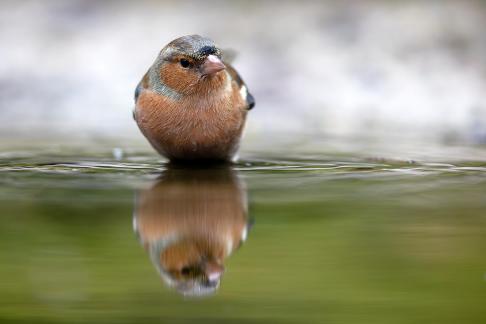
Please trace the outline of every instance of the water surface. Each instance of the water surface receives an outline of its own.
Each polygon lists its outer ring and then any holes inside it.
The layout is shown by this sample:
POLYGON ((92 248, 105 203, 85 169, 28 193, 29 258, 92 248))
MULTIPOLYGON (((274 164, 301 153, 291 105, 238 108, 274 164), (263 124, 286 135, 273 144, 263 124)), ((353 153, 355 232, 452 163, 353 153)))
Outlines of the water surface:
POLYGON ((263 156, 249 155, 234 166, 204 169, 170 167, 151 152, 126 151, 116 160, 110 149, 95 151, 58 151, 14 150, 1 152, 0 161, 0 320, 4 322, 78 323, 183 322, 299 323, 312 322, 348 323, 479 323, 486 322, 486 198, 486 164, 475 161, 440 160, 424 162, 368 158, 362 155, 263 156), (182 275, 173 271, 184 262, 194 264, 182 275), (203 270, 209 268, 214 280, 208 280, 203 270))

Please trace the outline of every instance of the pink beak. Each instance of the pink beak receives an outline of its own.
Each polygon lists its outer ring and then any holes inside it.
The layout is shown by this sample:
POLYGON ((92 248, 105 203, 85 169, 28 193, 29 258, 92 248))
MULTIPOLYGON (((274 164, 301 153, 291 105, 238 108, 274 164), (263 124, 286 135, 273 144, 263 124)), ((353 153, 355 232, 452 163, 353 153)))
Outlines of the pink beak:
POLYGON ((201 71, 203 75, 209 75, 214 74, 225 69, 226 67, 223 63, 217 56, 213 55, 208 55, 201 67, 201 71))

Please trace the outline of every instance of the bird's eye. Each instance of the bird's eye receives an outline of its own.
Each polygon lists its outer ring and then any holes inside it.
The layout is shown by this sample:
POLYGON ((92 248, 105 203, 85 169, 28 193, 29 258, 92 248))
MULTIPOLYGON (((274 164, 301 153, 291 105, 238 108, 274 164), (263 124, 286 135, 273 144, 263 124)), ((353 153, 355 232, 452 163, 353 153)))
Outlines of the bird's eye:
POLYGON ((188 68, 190 66, 190 62, 189 61, 185 59, 181 59, 180 61, 180 65, 184 68, 188 68))

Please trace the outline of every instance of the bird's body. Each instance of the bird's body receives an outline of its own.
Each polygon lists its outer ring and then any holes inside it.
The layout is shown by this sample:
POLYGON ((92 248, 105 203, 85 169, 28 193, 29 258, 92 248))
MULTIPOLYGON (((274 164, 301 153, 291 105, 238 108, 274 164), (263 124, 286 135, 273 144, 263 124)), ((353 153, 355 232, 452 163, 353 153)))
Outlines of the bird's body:
POLYGON ((134 117, 140 129, 151 144, 160 154, 172 160, 215 160, 228 161, 236 154, 248 111, 254 106, 254 100, 236 71, 228 63, 222 64, 220 52, 209 39, 194 35, 179 38, 170 43, 162 50, 157 59, 139 84, 136 91, 134 117))

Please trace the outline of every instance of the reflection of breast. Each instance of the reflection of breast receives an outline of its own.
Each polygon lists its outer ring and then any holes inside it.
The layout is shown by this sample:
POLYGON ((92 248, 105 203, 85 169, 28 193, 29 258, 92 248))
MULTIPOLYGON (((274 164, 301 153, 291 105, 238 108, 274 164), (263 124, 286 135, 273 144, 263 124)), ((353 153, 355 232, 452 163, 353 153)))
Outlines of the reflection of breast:
POLYGON ((233 171, 229 168, 209 169, 177 169, 171 168, 149 189, 138 194, 135 210, 135 229, 145 247, 149 251, 152 261, 166 282, 184 294, 202 294, 214 291, 219 284, 224 267, 224 259, 232 253, 246 237, 247 225, 245 194, 233 171))

